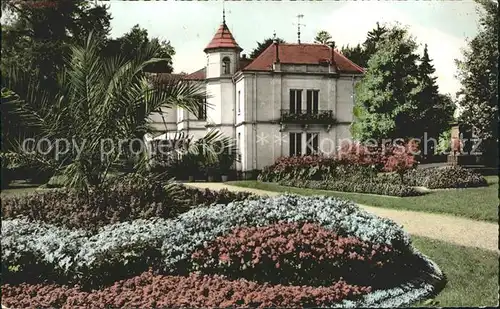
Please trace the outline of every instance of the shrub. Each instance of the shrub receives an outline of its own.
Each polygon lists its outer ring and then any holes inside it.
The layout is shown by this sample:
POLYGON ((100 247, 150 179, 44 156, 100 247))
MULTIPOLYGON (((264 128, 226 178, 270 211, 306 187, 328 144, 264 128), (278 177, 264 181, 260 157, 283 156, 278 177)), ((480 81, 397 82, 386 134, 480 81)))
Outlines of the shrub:
POLYGON ((35 285, 25 284, 18 286, 2 285, 2 301, 6 306, 14 308, 27 308, 54 307, 66 309, 81 308, 169 308, 185 307, 194 308, 256 307, 260 308, 271 307, 322 307, 345 300, 354 300, 371 291, 370 287, 357 286, 348 284, 344 281, 338 281, 326 287, 290 286, 260 284, 242 279, 231 281, 221 276, 211 276, 192 274, 186 277, 155 275, 151 272, 145 272, 136 277, 116 282, 110 287, 104 289, 87 292, 83 291, 77 287, 69 287, 50 284, 39 284, 35 285))
POLYGON ((6 156, 2 153, 0 153, 1 175, 0 181, 1 183, 1 188, 8 188, 9 185, 12 179, 12 173, 8 166, 9 164, 8 157, 6 156))
POLYGON ((342 161, 349 164, 358 165, 372 165, 377 166, 380 170, 380 165, 383 160, 384 153, 381 152, 381 150, 375 147, 368 147, 358 143, 349 142, 341 144, 340 148, 337 153, 338 160, 342 161))
POLYGON ((197 208, 169 220, 161 219, 139 220, 106 226, 100 229, 98 234, 92 235, 84 231, 72 231, 51 225, 23 220, 4 220, 2 226, 2 279, 7 283, 12 282, 13 278, 45 278, 36 273, 27 274, 22 271, 32 265, 48 265, 59 282, 71 282, 94 288, 130 276, 139 274, 149 267, 164 273, 184 274, 193 252, 222 235, 229 233, 235 228, 243 226, 264 226, 279 222, 312 222, 343 237, 351 236, 378 245, 389 245, 406 255, 414 255, 417 274, 403 284, 387 289, 379 289, 358 302, 348 303, 350 307, 380 306, 389 307, 410 303, 428 295, 444 280, 443 274, 435 264, 412 247, 408 236, 400 227, 390 220, 381 218, 362 210, 350 201, 321 196, 305 197, 289 195, 232 202, 228 204, 197 208), (13 274, 13 268, 18 268, 18 272, 13 274))
POLYGON ((169 177, 173 177, 180 180, 187 180, 189 176, 193 176, 197 178, 201 178, 203 173, 202 170, 202 163, 205 159, 202 154, 194 154, 189 152, 184 154, 179 158, 174 157, 174 154, 168 154, 154 160, 154 163, 152 167, 152 172, 158 174, 165 173, 169 177))
POLYGON ((26 180, 32 183, 41 184, 48 182, 55 172, 54 162, 42 155, 37 154, 8 152, 9 153, 2 153, 2 160, 5 160, 5 167, 9 169, 11 180, 26 180))
POLYGON ((286 186, 304 188, 322 190, 328 190, 344 192, 362 193, 383 195, 404 197, 411 196, 417 196, 423 194, 410 186, 399 184, 393 184, 378 180, 375 178, 369 180, 354 182, 356 181, 324 181, 302 180, 291 180, 278 182, 281 186, 286 186))
POLYGON ((346 143, 342 144, 337 154, 338 159, 348 164, 355 165, 362 165, 364 166, 371 165, 378 171, 384 170, 389 171, 394 171, 388 163, 389 158, 398 155, 401 157, 407 157, 407 160, 410 168, 415 167, 417 164, 413 154, 417 152, 418 148, 418 144, 412 140, 403 145, 397 144, 391 144, 375 146, 367 146, 360 144, 346 143))
POLYGON ((407 169, 415 167, 418 164, 413 155, 417 146, 410 142, 403 146, 369 147, 359 144, 343 143, 340 149, 335 156, 326 157, 322 155, 282 157, 278 158, 274 164, 264 167, 258 177, 258 180, 268 182, 278 182, 286 180, 294 180, 298 179, 305 180, 343 180, 348 179, 354 181, 359 181, 369 178, 375 178, 377 172, 382 170, 402 172, 407 169))
POLYGON ((243 278, 259 282, 267 282, 273 284, 327 286, 339 280, 343 279, 352 284, 373 286, 377 288, 393 286, 395 281, 403 282, 410 273, 402 269, 407 268, 412 269, 409 265, 412 258, 405 257, 388 245, 380 245, 362 241, 355 237, 340 237, 335 233, 312 223, 280 223, 262 227, 247 227, 234 229, 231 233, 217 238, 192 254, 194 269, 211 274, 224 274, 234 279, 243 278))
POLYGON ((400 153, 395 153, 388 157, 385 163, 384 167, 384 171, 390 172, 394 172, 398 174, 401 180, 403 180, 404 174, 407 171, 411 169, 415 166, 415 160, 414 156, 405 152, 398 152, 400 153))
POLYGON ((483 176, 468 169, 460 167, 450 167, 431 168, 425 169, 417 169, 408 171, 403 175, 403 180, 406 184, 414 186, 423 186, 430 189, 447 188, 459 188, 476 187, 487 186, 487 181, 483 176))
POLYGON ((313 180, 333 179, 351 177, 370 177, 374 176, 376 171, 371 165, 352 165, 347 162, 330 157, 320 156, 294 156, 292 157, 281 157, 272 165, 264 168, 259 175, 258 180, 270 182, 278 182, 282 180, 304 179, 313 180))
POLYGON ((215 191, 190 188, 181 185, 173 184, 166 186, 160 182, 145 182, 139 183, 134 180, 126 179, 115 183, 101 191, 91 191, 88 197, 85 193, 69 190, 61 189, 21 196, 6 197, 2 199, 2 218, 9 218, 26 217, 30 219, 73 228, 83 228, 93 230, 108 224, 137 219, 146 219, 154 217, 171 218, 198 205, 209 205, 215 203, 226 204, 235 200, 242 200, 250 197, 250 193, 242 192, 234 193, 227 190, 215 191))
POLYGON ((436 148, 436 153, 439 154, 449 153, 451 151, 452 147, 451 128, 447 130, 442 132, 439 136, 438 140, 438 144, 436 148))

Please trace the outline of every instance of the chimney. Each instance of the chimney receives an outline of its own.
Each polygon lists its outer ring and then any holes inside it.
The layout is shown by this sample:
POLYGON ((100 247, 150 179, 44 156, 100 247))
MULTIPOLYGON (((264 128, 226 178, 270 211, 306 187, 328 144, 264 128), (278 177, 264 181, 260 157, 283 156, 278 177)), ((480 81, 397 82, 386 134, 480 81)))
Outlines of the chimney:
POLYGON ((278 63, 280 62, 279 55, 279 44, 278 39, 275 38, 274 41, 276 55, 275 62, 278 63))
POLYGON ((335 58, 335 43, 333 40, 330 44, 331 53, 330 60, 331 65, 330 68, 332 73, 335 72, 337 72, 337 68, 335 58))
POLYGON ((274 39, 273 43, 275 47, 275 60, 273 66, 273 70, 276 71, 281 71, 280 61, 279 56, 279 42, 275 35, 274 34, 274 39))

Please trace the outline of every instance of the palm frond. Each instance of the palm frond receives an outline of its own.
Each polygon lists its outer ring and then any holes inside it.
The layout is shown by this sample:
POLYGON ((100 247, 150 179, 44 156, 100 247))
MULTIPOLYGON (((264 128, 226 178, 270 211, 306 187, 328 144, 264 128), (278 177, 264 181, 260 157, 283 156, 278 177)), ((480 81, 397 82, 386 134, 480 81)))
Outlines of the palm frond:
MULTIPOLYGON (((66 186, 86 189, 103 183, 109 170, 117 167, 119 160, 124 156, 131 157, 132 153, 117 146, 118 142, 143 136, 148 130, 149 120, 152 113, 162 113, 165 108, 177 106, 193 113, 197 112, 206 97, 205 92, 201 84, 175 78, 169 79, 160 85, 153 85, 144 72, 144 68, 150 64, 165 60, 157 57, 159 50, 157 44, 147 44, 132 60, 126 60, 120 57, 104 58, 99 51, 102 42, 91 34, 82 46, 75 45, 71 49, 72 53, 66 64, 65 69, 58 73, 58 84, 56 88, 47 90, 41 87, 40 76, 16 69, 5 72, 7 78, 2 81, 2 87, 6 87, 18 94, 19 113, 26 115, 26 122, 40 129, 40 135, 53 140, 60 138, 79 143, 80 150, 65 156, 61 167, 67 181, 66 186), (103 155, 102 147, 105 140, 114 142, 113 149, 103 155)), ((195 142, 191 137, 180 135, 175 138, 180 141, 171 151, 176 152, 197 152, 200 160, 217 161, 217 152, 233 145, 231 140, 225 137, 219 132, 214 131, 195 142)), ((135 168, 138 174, 147 174, 147 167, 152 159, 145 154, 141 154, 134 159, 137 160, 135 168)))

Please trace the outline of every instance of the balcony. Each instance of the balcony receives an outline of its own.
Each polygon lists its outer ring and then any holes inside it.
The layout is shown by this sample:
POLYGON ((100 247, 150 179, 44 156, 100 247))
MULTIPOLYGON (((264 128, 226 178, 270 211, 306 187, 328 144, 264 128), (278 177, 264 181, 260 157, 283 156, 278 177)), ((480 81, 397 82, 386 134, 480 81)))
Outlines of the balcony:
POLYGON ((292 111, 288 109, 282 109, 281 112, 280 124, 301 124, 305 125, 314 124, 319 124, 332 125, 336 123, 336 119, 335 118, 332 110, 326 110, 310 111, 304 110, 296 111, 292 111))

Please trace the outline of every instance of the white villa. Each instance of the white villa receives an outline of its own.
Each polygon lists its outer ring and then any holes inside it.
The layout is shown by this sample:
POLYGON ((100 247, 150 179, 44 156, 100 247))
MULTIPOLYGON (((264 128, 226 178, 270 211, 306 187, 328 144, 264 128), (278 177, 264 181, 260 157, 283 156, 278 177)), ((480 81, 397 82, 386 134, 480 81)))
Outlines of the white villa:
POLYGON ((247 58, 226 25, 224 20, 213 38, 204 50, 207 56, 207 66, 182 78, 202 83, 206 86, 208 108, 195 115, 182 109, 168 110, 164 121, 159 115, 151 117, 158 129, 164 132, 166 123, 167 133, 184 132, 197 138, 201 137, 214 128, 235 139, 239 150, 241 160, 236 165, 236 169, 246 175, 273 163, 278 157, 319 152, 333 152, 339 144, 339 140, 350 137, 350 125, 353 119, 354 85, 363 75, 363 69, 338 52, 335 47, 319 44, 280 44, 276 41, 254 59, 247 58))

